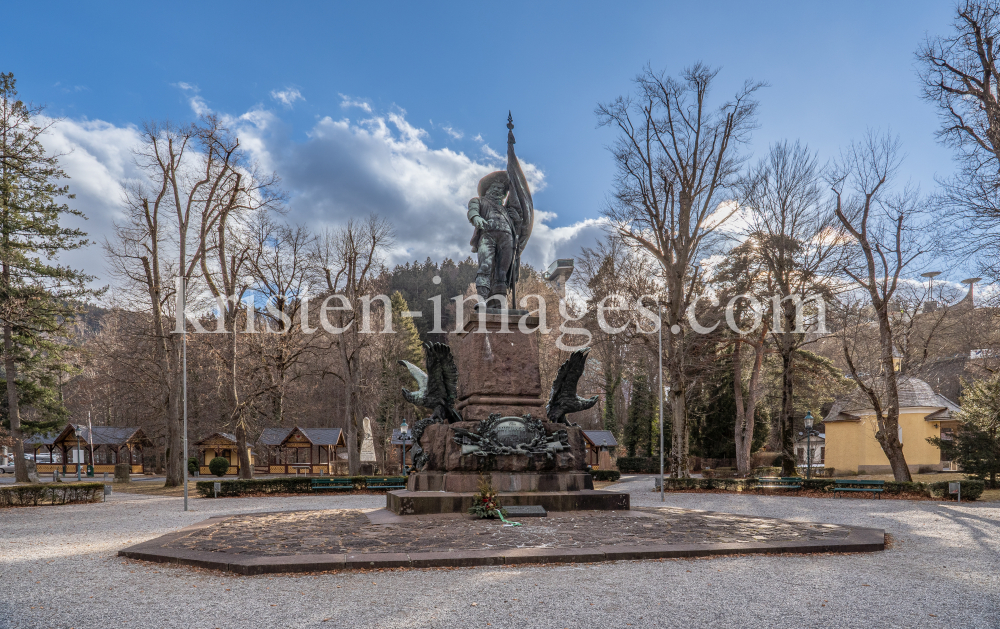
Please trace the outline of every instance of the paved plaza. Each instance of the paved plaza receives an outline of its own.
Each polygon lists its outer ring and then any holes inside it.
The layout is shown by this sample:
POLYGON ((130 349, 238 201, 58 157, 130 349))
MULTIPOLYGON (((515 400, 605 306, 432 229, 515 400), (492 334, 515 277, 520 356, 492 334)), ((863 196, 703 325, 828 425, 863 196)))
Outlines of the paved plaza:
MULTIPOLYGON (((317 574, 242 576, 186 567, 138 562, 117 557, 117 551, 214 517, 258 513, 249 523, 275 518, 290 531, 289 514, 262 515, 272 512, 318 510, 322 519, 335 511, 349 519, 385 505, 381 495, 192 500, 192 511, 183 513, 180 499, 116 493, 104 504, 0 510, 0 628, 13 627, 331 627, 716 627, 721 625, 744 627, 993 627, 1000 625, 1000 505, 897 500, 833 499, 689 493, 667 494, 666 513, 681 519, 692 510, 742 514, 744 523, 766 518, 886 529, 893 544, 883 552, 854 554, 769 555, 536 566, 345 571, 317 574)), ((637 513, 655 513, 662 506, 648 476, 614 485, 613 489, 631 492, 637 513)), ((492 523, 474 522, 492 537, 529 534, 492 523)), ((412 544, 434 531, 396 529, 396 543, 412 544)), ((580 544, 593 533, 580 531, 580 544)), ((308 539, 329 539, 328 531, 308 539)))

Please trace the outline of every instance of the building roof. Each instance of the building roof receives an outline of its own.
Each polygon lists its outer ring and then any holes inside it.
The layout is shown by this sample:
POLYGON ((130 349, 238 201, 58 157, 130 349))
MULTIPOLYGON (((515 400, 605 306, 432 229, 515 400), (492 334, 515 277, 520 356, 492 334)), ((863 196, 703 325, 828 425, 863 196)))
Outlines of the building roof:
POLYGON ((583 434, 588 441, 593 445, 599 447, 605 446, 610 447, 617 447, 618 443, 614 436, 613 432, 605 430, 583 430, 583 434))
POLYGON ((214 432, 197 442, 195 445, 201 445, 205 443, 214 437, 219 436, 235 445, 237 441, 236 437, 233 434, 221 432, 214 432))
POLYGON ((25 446, 32 445, 30 446, 47 445, 53 445, 55 440, 59 433, 48 433, 40 435, 34 435, 23 440, 25 446))
POLYGON ((279 443, 273 445, 283 445, 297 432, 303 436, 311 444, 317 446, 332 446, 345 445, 342 434, 341 428, 304 428, 296 426, 290 430, 279 443))
POLYGON ((269 446, 279 446, 291 432, 292 428, 265 428, 262 432, 258 440, 262 445, 269 446))
POLYGON ((152 444, 139 427, 92 426, 89 430, 85 425, 68 424, 51 443, 59 443, 71 439, 75 442, 75 431, 78 425, 81 431, 80 438, 84 443, 95 446, 106 445, 118 446, 133 443, 148 445, 152 444))
MULTIPOLYGON (((937 408, 926 418, 938 420, 951 418, 952 413, 959 412, 960 406, 942 395, 935 393, 927 382, 910 376, 898 376, 897 383, 900 409, 913 408, 937 408)), ((861 389, 856 389, 835 401, 823 422, 848 421, 856 421, 864 411, 872 409, 871 402, 861 389)))

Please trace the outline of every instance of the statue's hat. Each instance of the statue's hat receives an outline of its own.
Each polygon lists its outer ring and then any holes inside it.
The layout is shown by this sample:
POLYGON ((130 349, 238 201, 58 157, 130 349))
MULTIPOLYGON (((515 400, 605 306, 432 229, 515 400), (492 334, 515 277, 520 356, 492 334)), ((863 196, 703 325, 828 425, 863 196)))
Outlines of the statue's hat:
POLYGON ((509 190, 510 186, 508 173, 504 170, 500 170, 491 173, 482 178, 478 184, 478 196, 483 197, 491 185, 498 182, 503 184, 505 189, 509 190))

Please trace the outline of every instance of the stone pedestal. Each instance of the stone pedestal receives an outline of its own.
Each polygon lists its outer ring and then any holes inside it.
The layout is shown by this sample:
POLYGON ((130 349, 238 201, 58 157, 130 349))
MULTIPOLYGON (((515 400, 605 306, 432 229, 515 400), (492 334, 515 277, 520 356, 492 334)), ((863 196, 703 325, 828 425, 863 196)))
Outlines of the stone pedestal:
MULTIPOLYGON (((542 506, 549 512, 594 510, 611 511, 626 511, 630 509, 630 495, 626 493, 616 493, 604 491, 584 490, 560 492, 517 492, 501 493, 499 497, 502 504, 506 506, 542 506)), ((467 492, 415 492, 407 490, 395 490, 387 493, 387 509, 399 515, 412 515, 446 513, 466 513, 472 506, 475 494, 467 492)))
MULTIPOLYGON (((560 492, 590 490, 594 489, 592 476, 586 472, 500 472, 495 471, 483 473, 489 477, 494 488, 500 492, 560 492)), ((465 493, 478 491, 481 474, 466 472, 420 472, 409 476, 407 489, 414 492, 429 491, 439 491, 465 493)))
MULTIPOLYGON (((491 413, 499 413, 504 416, 521 416, 528 413, 537 418, 545 418, 545 408, 538 361, 538 331, 526 334, 519 331, 518 324, 528 311, 488 309, 483 316, 476 310, 465 311, 463 330, 450 342, 459 372, 457 409, 466 421, 478 421, 488 418, 491 413)), ((538 325, 538 317, 526 317, 525 324, 531 330, 538 325)))
POLYGON ((474 432, 479 428, 479 421, 465 421, 452 424, 433 424, 426 427, 420 440, 420 445, 428 456, 427 471, 444 472, 464 472, 476 475, 480 472, 537 473, 587 472, 586 447, 581 428, 545 422, 541 425, 549 436, 560 430, 566 430, 569 449, 554 453, 550 457, 543 453, 526 455, 484 456, 472 454, 463 455, 461 445, 455 441, 454 427, 474 432))

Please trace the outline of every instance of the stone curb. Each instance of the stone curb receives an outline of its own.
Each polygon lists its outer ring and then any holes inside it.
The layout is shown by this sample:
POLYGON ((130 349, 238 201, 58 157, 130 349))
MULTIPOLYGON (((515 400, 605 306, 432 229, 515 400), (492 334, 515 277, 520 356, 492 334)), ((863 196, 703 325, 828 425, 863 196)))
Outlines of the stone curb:
POLYGON ((140 560, 200 567, 247 575, 311 572, 345 569, 464 567, 556 563, 581 563, 611 561, 684 558, 744 554, 821 553, 875 552, 885 550, 885 532, 881 529, 848 527, 851 531, 847 538, 835 540, 821 540, 704 544, 671 544, 636 546, 602 546, 586 548, 523 548, 499 550, 464 550, 444 552, 344 554, 309 554, 265 557, 169 548, 164 547, 175 539, 212 525, 229 515, 213 518, 146 542, 118 551, 119 556, 140 560))

